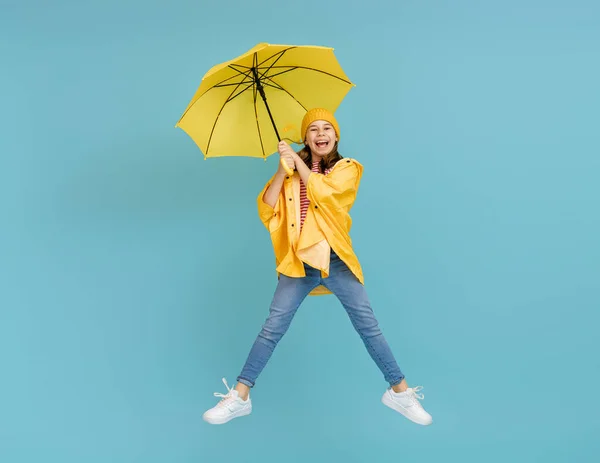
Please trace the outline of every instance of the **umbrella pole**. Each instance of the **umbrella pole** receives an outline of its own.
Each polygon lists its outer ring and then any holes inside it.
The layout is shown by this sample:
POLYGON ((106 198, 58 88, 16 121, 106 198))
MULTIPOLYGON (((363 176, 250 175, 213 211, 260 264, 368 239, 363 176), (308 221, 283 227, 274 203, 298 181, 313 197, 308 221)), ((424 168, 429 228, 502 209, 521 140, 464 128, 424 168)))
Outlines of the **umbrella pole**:
MULTIPOLYGON (((262 98, 275 131, 278 141, 281 141, 281 138, 279 134, 271 112, 269 107, 267 101, 266 95, 258 74, 256 67, 253 67, 252 70, 254 75, 254 79, 258 90, 262 98)), ((283 167, 284 167, 289 176, 293 174, 293 170, 289 168, 283 159, 280 160, 283 167)))
POLYGON ((270 109, 267 103, 266 95, 258 74, 257 70, 254 66, 252 69, 254 75, 254 79, 258 90, 263 100, 274 129, 278 139, 278 141, 281 141, 281 137, 280 137, 270 109))

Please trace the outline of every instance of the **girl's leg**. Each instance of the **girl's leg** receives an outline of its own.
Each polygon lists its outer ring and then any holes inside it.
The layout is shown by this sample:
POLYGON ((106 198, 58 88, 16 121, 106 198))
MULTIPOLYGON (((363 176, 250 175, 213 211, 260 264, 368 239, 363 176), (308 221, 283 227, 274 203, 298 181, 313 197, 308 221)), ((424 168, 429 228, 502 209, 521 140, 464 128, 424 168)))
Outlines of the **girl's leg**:
POLYGON ((365 288, 337 255, 332 254, 329 277, 322 281, 323 285, 333 292, 344 307, 354 327, 360 336, 368 352, 379 368, 387 382, 398 392, 406 390, 407 386, 404 375, 401 371, 387 342, 382 333, 377 320, 370 305, 365 288))
POLYGON ((288 329, 298 308, 309 293, 320 284, 319 278, 311 271, 307 270, 307 276, 302 278, 291 278, 281 274, 271 305, 269 314, 251 349, 240 374, 237 379, 238 383, 236 387, 242 398, 246 398, 250 389, 254 386, 257 378, 269 360, 276 346, 288 329))

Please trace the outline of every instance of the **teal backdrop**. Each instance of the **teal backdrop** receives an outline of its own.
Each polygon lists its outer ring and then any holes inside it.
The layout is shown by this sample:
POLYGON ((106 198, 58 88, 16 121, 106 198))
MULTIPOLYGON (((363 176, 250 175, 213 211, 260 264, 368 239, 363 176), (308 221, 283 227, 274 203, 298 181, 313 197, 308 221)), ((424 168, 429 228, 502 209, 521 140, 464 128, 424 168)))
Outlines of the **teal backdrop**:
POLYGON ((182 1, 98 0, 94 2, 0 0, 0 265, 0 459, 3 463, 356 462, 596 462, 600 451, 599 347, 600 269, 600 114, 600 3, 590 0, 426 1, 182 1), (424 405, 434 418, 434 425, 420 428, 379 403, 386 384, 334 296, 307 299, 253 391, 254 414, 216 428, 201 421, 202 412, 216 403, 212 392, 224 392, 221 377, 233 384, 267 312, 276 282, 271 244, 256 212, 256 195, 277 167, 277 159, 205 159, 186 133, 173 127, 211 66, 239 55, 260 42, 331 46, 355 85, 338 110, 342 155, 357 158, 366 168, 353 215, 352 235, 374 310, 410 385, 424 385, 424 405))

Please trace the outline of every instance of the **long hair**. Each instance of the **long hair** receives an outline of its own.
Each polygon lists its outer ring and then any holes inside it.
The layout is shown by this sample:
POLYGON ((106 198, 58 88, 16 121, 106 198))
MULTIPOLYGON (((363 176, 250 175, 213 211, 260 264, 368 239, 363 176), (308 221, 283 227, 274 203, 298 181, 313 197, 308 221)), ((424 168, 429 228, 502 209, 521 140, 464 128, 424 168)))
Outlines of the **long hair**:
MULTIPOLYGON (((325 173, 326 170, 334 166, 339 160, 344 159, 338 151, 338 142, 336 141, 334 146, 331 152, 322 158, 319 164, 319 169, 320 173, 325 173)), ((309 169, 312 169, 312 153, 310 148, 307 144, 298 152, 299 157, 303 160, 309 169)))

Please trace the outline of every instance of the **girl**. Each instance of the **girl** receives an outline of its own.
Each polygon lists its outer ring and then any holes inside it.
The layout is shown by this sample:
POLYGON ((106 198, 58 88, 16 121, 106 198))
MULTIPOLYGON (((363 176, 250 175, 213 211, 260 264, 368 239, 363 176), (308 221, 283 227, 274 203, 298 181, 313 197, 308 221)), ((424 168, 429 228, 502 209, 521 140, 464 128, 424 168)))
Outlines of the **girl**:
POLYGON ((337 151, 340 129, 332 113, 322 108, 316 108, 307 112, 302 122, 301 129, 305 146, 298 154, 283 140, 278 147, 281 160, 276 173, 261 191, 257 199, 259 215, 270 234, 276 258, 278 282, 268 316, 251 349, 234 388, 230 389, 225 379, 226 394, 214 393, 223 400, 203 414, 203 419, 212 424, 223 424, 234 418, 251 414, 252 405, 249 393, 278 343, 286 332, 297 310, 307 295, 334 294, 340 301, 369 353, 390 386, 381 399, 384 404, 418 424, 429 425, 433 419, 422 407, 418 399, 425 398, 419 392, 423 387, 409 388, 379 327, 366 294, 361 266, 352 248, 349 232, 351 224, 349 212, 355 200, 362 172, 362 165, 353 159, 344 159, 337 151), (293 175, 287 175, 283 163, 295 171, 293 175))

